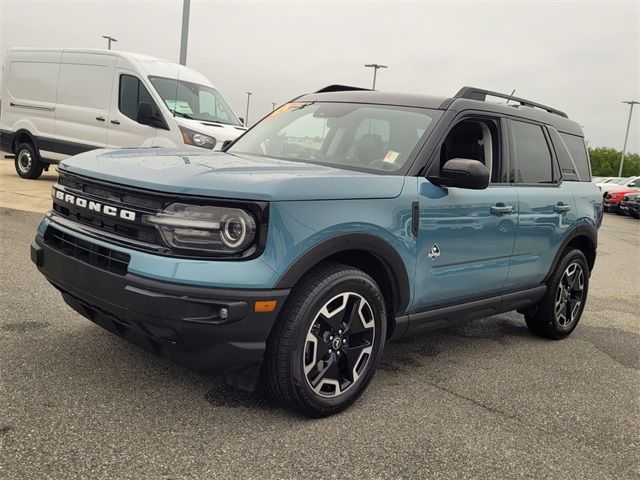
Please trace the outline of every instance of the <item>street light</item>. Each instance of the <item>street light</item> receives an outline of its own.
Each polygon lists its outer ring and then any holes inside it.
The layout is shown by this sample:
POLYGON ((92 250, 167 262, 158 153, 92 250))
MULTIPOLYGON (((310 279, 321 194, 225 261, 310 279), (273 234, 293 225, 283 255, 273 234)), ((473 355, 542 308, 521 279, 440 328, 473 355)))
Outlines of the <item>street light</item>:
POLYGON ((118 40, 113 37, 107 35, 103 35, 102 38, 107 39, 108 43, 108 50, 111 50, 111 44, 117 42, 118 40))
POLYGON ((182 28, 181 33, 180 54, 179 63, 186 66, 187 52, 188 41, 189 27, 190 5, 190 0, 183 0, 182 28))
POLYGON ((622 177, 623 166, 626 153, 627 144, 632 116, 633 108, 635 104, 640 104, 640 102, 636 101, 624 101, 621 103, 629 104, 630 106, 628 121, 626 131, 624 143, 620 165, 618 175, 620 177, 622 177))
POLYGON ((249 118, 249 113, 250 97, 252 94, 253 93, 248 91, 246 92, 247 96, 246 112, 245 119, 245 126, 248 126, 249 118))
POLYGON ((389 68, 385 65, 379 64, 368 64, 364 65, 365 67, 374 69, 373 78, 373 84, 372 89, 375 90, 376 78, 377 70, 380 69, 389 68))

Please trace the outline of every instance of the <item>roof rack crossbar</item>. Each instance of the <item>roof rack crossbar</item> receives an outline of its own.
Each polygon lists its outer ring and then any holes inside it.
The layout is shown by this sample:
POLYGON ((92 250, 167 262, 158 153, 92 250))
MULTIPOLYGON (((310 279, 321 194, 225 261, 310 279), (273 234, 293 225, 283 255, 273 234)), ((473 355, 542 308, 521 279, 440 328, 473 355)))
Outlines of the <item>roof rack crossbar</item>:
POLYGON ((553 108, 542 104, 518 97, 511 95, 487 90, 468 86, 464 86, 455 94, 455 98, 461 98, 482 101, 486 101, 486 96, 491 96, 505 99, 520 103, 520 105, 537 108, 541 109, 553 114, 568 118, 568 115, 562 111, 553 108))

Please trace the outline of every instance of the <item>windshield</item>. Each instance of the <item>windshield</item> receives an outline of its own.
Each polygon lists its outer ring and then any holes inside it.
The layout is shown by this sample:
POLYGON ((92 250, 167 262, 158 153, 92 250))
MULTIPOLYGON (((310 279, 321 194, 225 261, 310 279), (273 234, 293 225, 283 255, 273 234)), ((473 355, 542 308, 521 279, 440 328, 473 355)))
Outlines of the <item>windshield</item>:
POLYGON ((619 179, 615 179, 610 182, 611 183, 620 185, 624 185, 629 180, 626 178, 617 178, 619 179))
POLYGON ((402 169, 419 141, 429 130, 433 120, 440 113, 436 110, 391 106, 345 103, 307 102, 297 102, 284 105, 273 112, 234 143, 228 152, 273 157, 282 159, 323 164, 336 167, 395 172, 402 169))
POLYGON ((150 81, 168 108, 174 115, 205 122, 212 122, 237 126, 243 126, 240 122, 219 92, 211 87, 185 81, 161 77, 149 77, 150 81))

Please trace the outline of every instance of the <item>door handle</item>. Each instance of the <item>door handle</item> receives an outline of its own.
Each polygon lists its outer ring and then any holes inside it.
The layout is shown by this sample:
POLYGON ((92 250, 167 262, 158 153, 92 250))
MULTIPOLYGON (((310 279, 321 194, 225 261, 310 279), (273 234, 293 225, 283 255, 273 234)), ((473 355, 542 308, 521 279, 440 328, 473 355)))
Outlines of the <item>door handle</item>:
POLYGON ((110 121, 112 124, 119 125, 120 123, 120 121, 118 120, 112 120, 110 121))
POLYGON ((513 211, 513 206, 509 205, 505 205, 505 204, 500 202, 495 205, 490 207, 490 211, 492 215, 511 214, 513 211))
POLYGON ((101 116, 97 116, 96 119, 97 120, 103 122, 105 121, 105 118, 101 116))
POLYGON ((564 213, 568 212, 571 208, 570 205, 565 204, 561 202, 558 203, 558 204, 554 206, 554 212, 559 213, 564 213))

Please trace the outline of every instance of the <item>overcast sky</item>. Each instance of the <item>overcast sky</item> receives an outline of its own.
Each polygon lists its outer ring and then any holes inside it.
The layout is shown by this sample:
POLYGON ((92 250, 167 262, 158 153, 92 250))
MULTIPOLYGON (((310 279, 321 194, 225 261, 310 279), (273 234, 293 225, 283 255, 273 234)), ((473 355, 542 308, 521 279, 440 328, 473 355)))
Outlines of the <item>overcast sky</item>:
MULTIPOLYGON (((622 148, 628 112, 621 100, 640 100, 640 1, 560 2, 301 2, 192 1, 187 65, 203 73, 214 83, 241 117, 245 114, 246 90, 253 92, 250 117, 254 120, 271 110, 271 102, 282 103, 298 95, 334 83, 370 86, 373 73, 362 65, 375 62, 390 66, 379 72, 377 87, 382 90, 451 96, 464 84, 516 94, 563 110, 583 126, 590 145, 622 148)), ((0 64, 7 48, 16 46, 105 48, 104 33, 119 39, 115 49, 148 54, 177 62, 179 57, 182 1, 58 1, 0 0, 0 64)), ((631 151, 640 152, 640 108, 636 109, 629 142, 631 151)))

